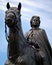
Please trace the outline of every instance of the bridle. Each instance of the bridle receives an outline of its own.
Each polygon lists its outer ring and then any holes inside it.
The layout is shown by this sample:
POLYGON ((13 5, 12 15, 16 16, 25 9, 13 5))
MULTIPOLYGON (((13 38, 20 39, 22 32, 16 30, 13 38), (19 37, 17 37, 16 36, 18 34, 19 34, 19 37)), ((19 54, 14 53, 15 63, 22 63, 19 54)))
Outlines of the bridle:
MULTIPOLYGON (((21 16, 21 14, 18 15, 18 17, 16 16, 16 13, 12 11, 9 12, 8 13, 11 13, 14 14, 15 18, 14 18, 14 24, 17 24, 17 21, 20 21, 17 18, 21 16)), ((5 35, 7 42, 9 42, 9 37, 7 33, 7 25, 6 22, 5 22, 5 35)), ((5 21, 7 21, 5 20, 5 21)), ((6 13, 7 14, 7 13, 6 13)))

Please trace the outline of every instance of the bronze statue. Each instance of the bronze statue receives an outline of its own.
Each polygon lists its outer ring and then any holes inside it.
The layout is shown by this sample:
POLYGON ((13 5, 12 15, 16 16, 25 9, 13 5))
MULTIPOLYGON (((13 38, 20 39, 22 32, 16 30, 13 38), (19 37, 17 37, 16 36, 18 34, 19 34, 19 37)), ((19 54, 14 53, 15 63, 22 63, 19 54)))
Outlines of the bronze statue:
POLYGON ((39 48, 39 50, 40 56, 43 58, 41 59, 45 59, 41 62, 43 62, 43 65, 44 65, 45 62, 45 65, 50 64, 51 65, 52 54, 51 47, 48 40, 45 30, 39 28, 40 24, 40 17, 38 16, 33 16, 30 21, 30 26, 31 24, 32 29, 29 30, 25 35, 26 38, 29 44, 30 45, 34 46, 38 51, 39 48), (47 58, 44 54, 45 53, 46 55, 47 53, 47 58), (40 52, 41 51, 45 52, 42 54, 41 53, 43 52, 40 52), (47 60, 47 64, 46 62, 47 60))
POLYGON ((8 59, 5 63, 5 65, 36 65, 36 49, 32 48, 34 47, 29 46, 29 45, 23 34, 21 24, 21 12, 20 14, 21 8, 21 3, 19 3, 18 7, 10 7, 9 3, 7 3, 7 11, 5 13, 5 28, 6 38, 8 42, 8 51, 7 49, 8 53, 7 51, 8 57, 8 59), (9 37, 7 34, 7 26, 9 29, 9 37))
MULTIPOLYGON (((7 51, 8 57, 7 55, 8 59, 5 63, 5 65, 38 65, 39 62, 39 65, 47 65, 51 65, 50 61, 48 60, 50 60, 49 55, 47 52, 49 52, 50 53, 45 44, 45 48, 44 46, 43 42, 44 43, 44 39, 42 42, 41 40, 41 43, 38 42, 39 38, 38 40, 38 37, 36 42, 35 41, 35 47, 33 43, 33 47, 32 45, 29 45, 29 43, 25 38, 22 31, 21 22, 21 12, 20 14, 21 10, 21 3, 19 3, 18 7, 10 7, 9 3, 7 3, 7 11, 5 13, 5 27, 6 39, 8 42, 8 51, 7 49, 8 53, 7 51), (48 59, 45 59, 45 63, 43 64, 42 63, 42 58, 44 58, 45 57, 48 59), (7 35, 7 26, 9 29, 9 35, 7 35), (36 44, 37 41, 39 44, 36 45, 36 44), (39 49, 40 51, 41 53, 39 53, 39 49), (42 53, 43 53, 42 57, 41 54, 42 53), (42 48, 41 46, 42 44, 42 48)), ((30 39, 31 41, 31 38, 30 39)))

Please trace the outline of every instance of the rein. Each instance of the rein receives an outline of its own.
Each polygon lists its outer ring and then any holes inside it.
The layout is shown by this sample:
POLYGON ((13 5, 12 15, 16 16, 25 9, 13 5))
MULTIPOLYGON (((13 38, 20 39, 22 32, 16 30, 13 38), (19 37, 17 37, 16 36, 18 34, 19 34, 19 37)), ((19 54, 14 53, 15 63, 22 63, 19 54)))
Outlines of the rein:
POLYGON ((7 32, 7 26, 5 22, 5 36, 8 43, 9 41, 9 40, 7 32))

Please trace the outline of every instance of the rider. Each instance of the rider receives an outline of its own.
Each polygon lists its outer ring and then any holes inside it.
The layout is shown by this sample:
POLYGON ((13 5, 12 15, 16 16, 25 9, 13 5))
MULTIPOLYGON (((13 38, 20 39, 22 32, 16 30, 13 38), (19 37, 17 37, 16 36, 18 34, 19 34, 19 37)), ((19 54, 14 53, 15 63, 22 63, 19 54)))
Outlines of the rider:
MULTIPOLYGON (((48 40, 45 30, 39 28, 40 24, 40 17, 38 16, 33 16, 30 21, 30 24, 32 29, 29 30, 25 35, 26 38, 29 43, 29 45, 30 45, 34 46, 37 50, 40 49, 44 50, 42 49, 44 48, 46 50, 46 51, 47 52, 43 51, 48 54, 48 59, 50 56, 50 59, 52 55, 51 52, 51 47, 48 40)), ((42 53, 40 53, 40 54, 43 58, 42 53)), ((43 53, 43 55, 44 55, 44 54, 43 53)))

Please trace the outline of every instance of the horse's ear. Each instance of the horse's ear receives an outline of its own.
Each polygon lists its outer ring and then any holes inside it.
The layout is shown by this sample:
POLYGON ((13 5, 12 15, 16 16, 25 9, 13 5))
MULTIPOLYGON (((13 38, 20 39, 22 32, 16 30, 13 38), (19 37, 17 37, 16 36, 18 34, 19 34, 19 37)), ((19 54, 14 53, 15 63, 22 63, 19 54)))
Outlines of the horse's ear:
POLYGON ((19 3, 18 6, 18 10, 21 10, 21 3, 19 3))
POLYGON ((6 6, 8 10, 10 7, 9 1, 6 6))

